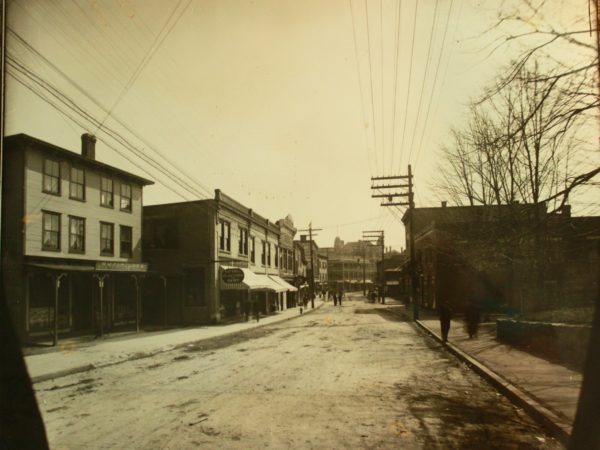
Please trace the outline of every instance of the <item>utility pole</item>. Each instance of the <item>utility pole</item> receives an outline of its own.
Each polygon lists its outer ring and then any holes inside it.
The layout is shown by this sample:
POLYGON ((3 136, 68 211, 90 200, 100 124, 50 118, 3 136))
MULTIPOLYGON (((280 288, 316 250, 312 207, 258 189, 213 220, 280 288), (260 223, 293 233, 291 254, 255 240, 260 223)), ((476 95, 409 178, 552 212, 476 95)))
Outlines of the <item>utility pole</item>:
POLYGON ((315 296, 314 281, 314 269, 313 246, 313 232, 317 231, 321 231, 323 229, 316 229, 312 228, 312 222, 311 222, 308 229, 302 230, 297 230, 300 232, 304 232, 309 231, 309 244, 310 252, 311 274, 310 281, 311 303, 311 309, 314 309, 314 300, 315 296))
POLYGON ((385 296, 384 292, 385 288, 384 253, 385 252, 384 241, 385 239, 383 230, 369 230, 367 231, 363 231, 363 241, 376 242, 380 244, 381 248, 381 271, 380 278, 381 282, 380 297, 380 303, 385 304, 385 296))
POLYGON ((380 193, 371 196, 375 198, 388 199, 382 201, 381 206, 390 207, 407 206, 409 217, 408 231, 410 259, 411 301, 413 305, 413 316, 414 320, 418 320, 419 316, 419 307, 417 299, 416 267, 413 226, 414 204, 413 177, 411 165, 409 163, 408 168, 408 174, 406 175, 375 177, 371 177, 372 183, 378 181, 389 181, 389 184, 378 185, 372 184, 371 189, 380 193), (405 197, 406 201, 395 201, 395 197, 405 197), (394 191, 397 189, 402 189, 402 191, 394 191), (388 190, 394 190, 392 193, 388 190))
POLYGON ((363 296, 366 296, 366 281, 365 264, 366 244, 363 243, 363 259, 362 263, 363 281, 363 296))

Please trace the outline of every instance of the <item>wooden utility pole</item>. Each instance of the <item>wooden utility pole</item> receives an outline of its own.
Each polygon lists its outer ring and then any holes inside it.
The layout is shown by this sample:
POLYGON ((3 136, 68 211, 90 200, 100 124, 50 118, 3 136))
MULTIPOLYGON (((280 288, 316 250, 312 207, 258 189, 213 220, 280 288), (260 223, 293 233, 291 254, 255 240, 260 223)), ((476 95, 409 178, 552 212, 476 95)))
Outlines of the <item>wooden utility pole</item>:
POLYGON ((384 261, 385 245, 384 241, 385 239, 383 230, 369 230, 367 231, 363 231, 363 241, 372 242, 377 242, 381 247, 381 269, 380 278, 381 282, 380 297, 380 303, 385 304, 385 278, 384 261))
POLYGON ((316 231, 320 231, 323 229, 316 229, 312 228, 312 222, 311 222, 308 229, 302 230, 297 230, 300 232, 304 232, 309 231, 309 241, 311 270, 310 285, 309 283, 311 295, 311 309, 314 309, 314 300, 315 296, 314 281, 314 273, 315 275, 314 269, 313 246, 313 233, 316 231))
POLYGON ((408 231, 410 262, 411 301, 413 305, 413 316, 414 320, 418 320, 419 316, 419 307, 417 299, 416 266, 413 225, 414 205, 413 177, 411 165, 408 165, 408 174, 395 176, 371 177, 371 182, 382 181, 389 181, 389 184, 378 185, 374 184, 370 188, 380 193, 371 195, 374 198, 383 198, 381 206, 390 207, 407 206, 409 217, 408 231), (407 201, 395 201, 395 197, 405 197, 407 201))

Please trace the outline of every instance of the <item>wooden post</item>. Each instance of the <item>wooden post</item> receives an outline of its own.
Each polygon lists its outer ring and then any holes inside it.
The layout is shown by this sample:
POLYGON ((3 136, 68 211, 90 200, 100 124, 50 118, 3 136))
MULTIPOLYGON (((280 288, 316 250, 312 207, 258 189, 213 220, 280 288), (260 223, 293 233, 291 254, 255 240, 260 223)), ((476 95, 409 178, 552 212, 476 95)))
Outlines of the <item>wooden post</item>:
POLYGON ((54 316, 53 339, 53 346, 57 346, 58 342, 58 316, 59 296, 60 280, 67 275, 63 273, 54 276, 55 287, 54 306, 54 316))

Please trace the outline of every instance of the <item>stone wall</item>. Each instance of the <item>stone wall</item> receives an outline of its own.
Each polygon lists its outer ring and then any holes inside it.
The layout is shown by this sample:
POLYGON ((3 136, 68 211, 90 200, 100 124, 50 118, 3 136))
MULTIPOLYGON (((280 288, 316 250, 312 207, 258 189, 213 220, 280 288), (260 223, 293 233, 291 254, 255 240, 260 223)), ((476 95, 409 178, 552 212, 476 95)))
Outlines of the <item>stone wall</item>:
POLYGON ((586 355, 589 338, 592 326, 567 324, 538 322, 530 322, 507 319, 497 319, 497 339, 501 342, 506 343, 525 350, 531 353, 572 367, 578 370, 582 369, 586 355))

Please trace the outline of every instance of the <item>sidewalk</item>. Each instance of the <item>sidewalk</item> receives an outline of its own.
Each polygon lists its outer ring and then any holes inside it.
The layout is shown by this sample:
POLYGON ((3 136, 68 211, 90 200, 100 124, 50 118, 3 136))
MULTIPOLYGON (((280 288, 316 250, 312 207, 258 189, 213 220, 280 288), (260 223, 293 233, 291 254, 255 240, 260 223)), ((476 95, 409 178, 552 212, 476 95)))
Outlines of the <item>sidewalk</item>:
MULTIPOLYGON (((253 320, 246 322, 152 332, 143 334, 129 334, 107 339, 80 343, 74 340, 65 339, 60 341, 56 351, 30 355, 24 358, 33 383, 39 382, 93 369, 121 363, 131 360, 149 357, 159 353, 165 352, 186 344, 216 337, 224 336, 291 319, 300 316, 298 308, 291 308, 272 315, 261 318, 259 323, 253 320)), ((315 299, 315 310, 319 308, 325 303, 321 299, 315 299)), ((314 310, 309 305, 304 314, 314 310)))
MULTIPOLYGON (((495 323, 485 323, 480 326, 477 338, 469 339, 464 322, 453 320, 450 328, 448 348, 472 366, 480 362, 482 367, 472 367, 478 372, 529 412, 548 425, 564 440, 568 440, 575 416, 582 378, 582 374, 497 341, 495 337, 495 323), (468 359, 474 359, 473 363, 468 359)), ((418 323, 441 341, 439 320, 425 316, 418 323)))

